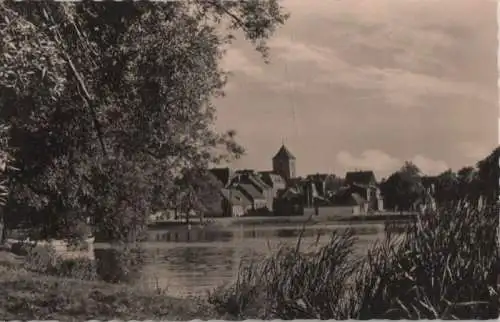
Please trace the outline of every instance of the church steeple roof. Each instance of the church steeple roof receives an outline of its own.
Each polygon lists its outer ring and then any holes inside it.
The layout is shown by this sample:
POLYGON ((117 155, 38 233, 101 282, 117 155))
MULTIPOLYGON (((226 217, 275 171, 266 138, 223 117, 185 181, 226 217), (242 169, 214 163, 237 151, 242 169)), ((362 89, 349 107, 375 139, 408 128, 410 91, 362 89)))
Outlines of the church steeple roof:
POLYGON ((296 159, 294 155, 286 148, 284 144, 283 144, 277 153, 273 158, 274 159, 290 159, 294 160, 296 159))

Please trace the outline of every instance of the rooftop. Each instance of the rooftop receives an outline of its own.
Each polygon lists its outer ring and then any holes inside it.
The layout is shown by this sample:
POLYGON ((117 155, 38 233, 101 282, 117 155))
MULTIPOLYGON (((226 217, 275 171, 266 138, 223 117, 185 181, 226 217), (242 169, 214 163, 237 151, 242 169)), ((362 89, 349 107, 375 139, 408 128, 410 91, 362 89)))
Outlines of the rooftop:
POLYGON ((234 188, 230 188, 228 189, 221 189, 221 193, 225 199, 229 201, 232 205, 238 205, 247 206, 251 205, 251 201, 243 194, 238 190, 234 188))
POLYGON ((225 168, 214 168, 209 171, 225 186, 229 183, 234 173, 235 172, 231 169, 227 167, 225 168))
POLYGON ((242 183, 237 185, 242 191, 246 192, 246 194, 254 200, 259 199, 263 199, 265 198, 263 194, 257 190, 258 189, 251 184, 242 183))
POLYGON ((273 187, 277 184, 284 184, 285 182, 284 178, 280 175, 272 171, 263 171, 259 172, 260 175, 262 180, 267 184, 273 187))
POLYGON ((347 172, 346 175, 345 180, 345 184, 350 185, 354 184, 354 183, 363 185, 367 185, 376 184, 376 180, 373 171, 354 171, 352 172, 347 172))
POLYGON ((284 146, 283 144, 277 153, 273 158, 274 159, 290 159, 294 160, 296 159, 294 155, 284 146))

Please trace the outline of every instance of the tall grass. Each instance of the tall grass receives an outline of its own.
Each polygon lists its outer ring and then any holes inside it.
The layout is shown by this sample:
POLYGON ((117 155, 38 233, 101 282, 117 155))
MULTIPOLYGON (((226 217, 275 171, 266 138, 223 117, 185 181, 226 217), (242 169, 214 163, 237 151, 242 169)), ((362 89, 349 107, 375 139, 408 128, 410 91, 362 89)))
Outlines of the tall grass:
POLYGON ((217 289, 210 296, 210 301, 220 313, 225 313, 227 318, 332 319, 489 319, 498 317, 498 292, 497 288, 498 264, 498 211, 494 206, 478 211, 458 205, 420 216, 407 226, 404 234, 395 236, 388 233, 385 239, 379 242, 362 258, 357 258, 354 253, 355 237, 351 231, 332 234, 328 244, 309 254, 300 251, 299 247, 293 248, 284 247, 272 256, 261 262, 245 264, 240 269, 237 281, 231 285, 217 289))

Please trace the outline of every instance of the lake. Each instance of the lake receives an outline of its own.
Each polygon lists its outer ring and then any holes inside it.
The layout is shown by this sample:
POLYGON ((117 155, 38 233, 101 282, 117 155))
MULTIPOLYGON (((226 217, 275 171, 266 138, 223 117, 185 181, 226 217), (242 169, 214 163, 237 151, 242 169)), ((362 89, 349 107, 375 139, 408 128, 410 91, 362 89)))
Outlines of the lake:
MULTIPOLYGON (((222 284, 235 281, 240 263, 246 260, 258 260, 272 253, 281 245, 295 246, 302 227, 297 225, 275 225, 243 226, 237 227, 229 227, 222 230, 196 228, 189 231, 187 229, 153 230, 149 231, 148 241, 144 243, 148 259, 143 275, 143 282, 152 287, 158 287, 167 290, 168 294, 179 297, 205 295, 209 291, 222 284)), ((365 254, 377 239, 384 238, 384 223, 371 223, 369 224, 317 224, 306 228, 303 233, 302 248, 311 250, 325 244, 330 237, 331 232, 345 229, 349 227, 353 228, 358 238, 356 245, 356 252, 360 255, 365 254)))

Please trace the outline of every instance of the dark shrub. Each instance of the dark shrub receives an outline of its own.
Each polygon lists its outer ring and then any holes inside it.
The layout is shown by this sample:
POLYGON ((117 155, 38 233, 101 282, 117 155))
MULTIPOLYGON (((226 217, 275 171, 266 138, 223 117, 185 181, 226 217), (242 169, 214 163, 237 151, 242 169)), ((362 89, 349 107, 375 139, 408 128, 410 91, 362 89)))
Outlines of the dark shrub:
POLYGON ((129 283, 136 281, 140 277, 145 258, 144 254, 140 247, 136 244, 122 244, 106 249, 95 249, 95 255, 97 264, 97 268, 96 272, 99 278, 107 282, 116 283, 124 282, 129 283))
POLYGON ((30 244, 21 242, 18 242, 11 245, 10 251, 15 254, 21 256, 26 256, 34 246, 30 244))
POLYGON ((53 274, 60 276, 69 277, 84 280, 94 280, 97 278, 96 267, 95 261, 91 259, 83 257, 78 257, 76 258, 64 259, 60 259, 56 265, 53 270, 53 274))

